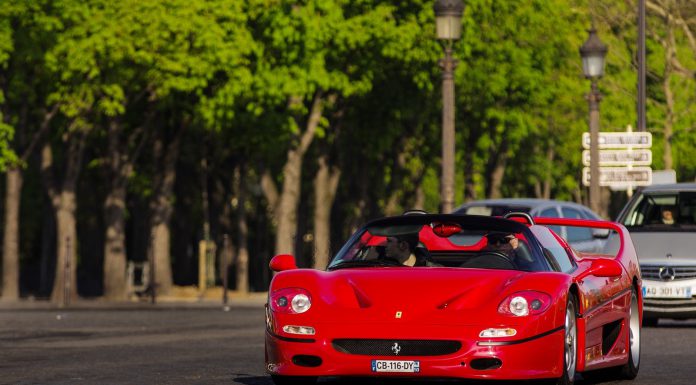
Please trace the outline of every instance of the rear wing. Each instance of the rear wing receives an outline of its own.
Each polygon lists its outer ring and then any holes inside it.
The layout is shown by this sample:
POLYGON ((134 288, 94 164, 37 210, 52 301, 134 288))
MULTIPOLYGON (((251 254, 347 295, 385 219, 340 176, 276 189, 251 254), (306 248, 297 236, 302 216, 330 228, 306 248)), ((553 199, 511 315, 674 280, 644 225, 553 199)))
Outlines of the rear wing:
POLYGON ((552 225, 559 226, 584 227, 587 228, 604 229, 612 231, 618 234, 619 243, 616 255, 618 257, 623 256, 625 252, 635 255, 635 250, 628 231, 624 226, 616 222, 600 220, 574 219, 566 218, 535 217, 534 220, 535 224, 539 225, 548 226, 552 225))

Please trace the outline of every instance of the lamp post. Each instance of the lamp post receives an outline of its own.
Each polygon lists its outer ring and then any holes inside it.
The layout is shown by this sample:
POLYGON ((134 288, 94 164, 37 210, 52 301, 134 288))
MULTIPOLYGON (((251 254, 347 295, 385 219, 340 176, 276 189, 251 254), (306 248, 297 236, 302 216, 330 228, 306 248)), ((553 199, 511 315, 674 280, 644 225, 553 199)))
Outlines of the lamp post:
POLYGON ((442 168, 441 191, 441 213, 451 213, 454 207, 455 161, 455 116, 454 93, 454 73, 457 63, 452 54, 453 43, 461 37, 461 20, 464 9, 464 3, 460 0, 436 0, 434 6, 437 37, 443 44, 445 57, 439 63, 443 71, 442 78, 443 101, 442 120, 442 168))
POLYGON ((599 103, 602 98, 597 86, 597 80, 604 75, 605 57, 608 49, 606 45, 602 43, 596 33, 594 26, 589 31, 589 36, 580 49, 580 54, 582 58, 584 76, 591 80, 591 91, 586 95, 589 105, 590 152, 590 206, 593 211, 600 212, 599 155, 599 103))

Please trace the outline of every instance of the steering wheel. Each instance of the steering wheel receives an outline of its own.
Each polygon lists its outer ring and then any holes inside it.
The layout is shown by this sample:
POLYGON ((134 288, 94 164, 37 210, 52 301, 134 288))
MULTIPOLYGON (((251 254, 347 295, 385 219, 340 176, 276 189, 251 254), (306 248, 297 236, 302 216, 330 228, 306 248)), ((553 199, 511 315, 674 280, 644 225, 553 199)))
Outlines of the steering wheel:
POLYGON ((512 257, 500 251, 489 250, 480 254, 472 260, 462 265, 462 267, 474 267, 471 265, 478 265, 485 268, 512 269, 516 269, 516 265, 512 259, 512 257))

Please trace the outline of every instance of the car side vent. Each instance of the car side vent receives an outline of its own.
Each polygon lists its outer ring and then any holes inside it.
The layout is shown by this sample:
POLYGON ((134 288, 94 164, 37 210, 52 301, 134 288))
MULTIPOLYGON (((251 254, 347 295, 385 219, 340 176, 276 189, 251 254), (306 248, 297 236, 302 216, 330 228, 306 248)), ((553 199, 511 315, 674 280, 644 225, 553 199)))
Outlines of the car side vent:
POLYGON ((609 353, 617 340, 620 333, 622 320, 617 320, 604 325, 602 333, 603 334, 602 347, 602 354, 605 355, 609 353))

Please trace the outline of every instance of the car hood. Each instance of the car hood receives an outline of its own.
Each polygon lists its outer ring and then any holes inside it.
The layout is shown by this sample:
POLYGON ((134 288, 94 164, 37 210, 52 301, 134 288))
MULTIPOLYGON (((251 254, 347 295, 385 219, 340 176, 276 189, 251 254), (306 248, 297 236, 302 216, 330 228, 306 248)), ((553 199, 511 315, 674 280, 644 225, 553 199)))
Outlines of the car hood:
POLYGON ((322 305, 330 309, 341 310, 334 312, 325 312, 325 321, 334 322, 345 322, 346 318, 377 323, 398 318, 405 322, 426 322, 430 324, 474 323, 486 314, 493 315, 497 314, 497 307, 507 294, 510 287, 528 273, 518 271, 498 270, 436 268, 384 268, 380 269, 347 269, 324 273, 320 291, 322 305))
POLYGON ((696 234, 692 232, 631 232, 631 238, 636 249, 637 255, 641 264, 649 264, 654 263, 659 264, 667 262, 674 264, 685 263, 692 264, 696 263, 696 234))

